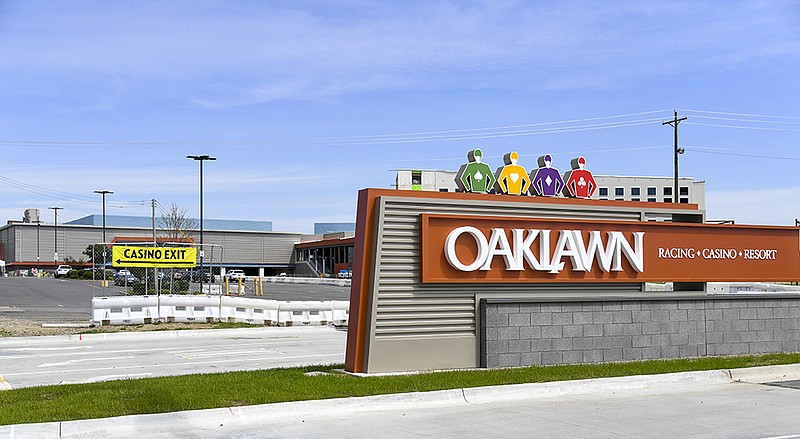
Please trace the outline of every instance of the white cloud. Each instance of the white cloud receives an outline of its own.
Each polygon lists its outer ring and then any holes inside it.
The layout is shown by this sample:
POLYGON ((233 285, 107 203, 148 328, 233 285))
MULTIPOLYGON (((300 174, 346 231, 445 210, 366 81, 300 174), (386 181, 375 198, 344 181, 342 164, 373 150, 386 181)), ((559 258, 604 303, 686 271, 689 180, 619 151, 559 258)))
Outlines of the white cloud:
POLYGON ((608 8, 587 7, 586 2, 522 3, 404 2, 400 3, 362 2, 354 6, 328 6, 315 3, 260 3, 238 7, 225 3, 61 3, 56 7, 8 8, 4 34, 0 38, 0 69, 23 74, 53 75, 60 90, 67 83, 73 91, 92 96, 91 102, 75 108, 105 109, 121 98, 136 99, 141 90, 214 108, 284 99, 314 99, 368 90, 401 90, 407 87, 543 89, 606 88, 622 83, 688 71, 700 71, 714 65, 724 66, 766 57, 797 57, 798 39, 790 3, 683 3, 664 5, 636 2, 608 8))

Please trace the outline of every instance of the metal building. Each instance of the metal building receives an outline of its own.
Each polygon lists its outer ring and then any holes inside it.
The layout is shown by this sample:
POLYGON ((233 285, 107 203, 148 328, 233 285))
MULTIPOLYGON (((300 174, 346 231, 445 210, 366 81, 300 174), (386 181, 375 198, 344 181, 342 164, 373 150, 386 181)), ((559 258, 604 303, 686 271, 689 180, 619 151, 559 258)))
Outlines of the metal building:
MULTIPOLYGON (((38 267, 45 271, 52 271, 67 258, 77 261, 89 259, 84 253, 88 246, 102 242, 102 226, 66 223, 55 225, 51 223, 24 221, 18 222, 12 221, 0 228, 0 258, 6 262, 6 270, 13 275, 38 267)), ((306 239, 318 239, 318 237, 297 232, 285 232, 242 230, 226 230, 207 228, 203 231, 205 244, 221 250, 213 258, 213 264, 219 268, 222 275, 226 269, 243 269, 248 276, 266 276, 292 272, 295 268, 294 245, 306 239)), ((107 220, 106 231, 106 240, 111 243, 117 237, 124 237, 127 242, 139 237, 142 242, 153 242, 153 228, 109 225, 107 220)), ((188 238, 193 240, 198 234, 197 230, 186 231, 188 238)), ((215 224, 210 219, 206 224, 215 224)))

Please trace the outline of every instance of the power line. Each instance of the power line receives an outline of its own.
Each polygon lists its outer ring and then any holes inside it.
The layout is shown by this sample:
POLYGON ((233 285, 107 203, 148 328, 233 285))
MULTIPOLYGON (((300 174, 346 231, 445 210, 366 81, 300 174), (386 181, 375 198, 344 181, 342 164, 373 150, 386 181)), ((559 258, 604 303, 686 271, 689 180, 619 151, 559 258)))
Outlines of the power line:
POLYGON ((743 113, 723 112, 703 110, 696 110, 684 109, 681 111, 692 113, 696 113, 715 114, 732 116, 755 117, 767 118, 786 119, 800 120, 800 116, 789 116, 769 115, 755 114, 743 113))
POLYGON ((366 145, 415 142, 435 140, 448 141, 522 136, 580 131, 641 125, 650 122, 661 120, 661 118, 637 119, 594 124, 568 125, 573 123, 625 118, 663 112, 667 110, 650 111, 579 119, 490 127, 391 134, 329 138, 247 140, 221 141, 152 141, 146 142, 124 141, 47 141, 25 140, 0 140, 0 145, 34 147, 73 146, 91 147, 136 146, 152 147, 197 145, 209 144, 233 146, 276 145, 282 146, 291 145, 319 145, 323 146, 332 144, 347 145, 366 145), (523 128, 549 126, 566 125, 536 130, 519 130, 523 128))
POLYGON ((684 148, 688 151, 697 152, 706 154, 723 155, 730 156, 751 158, 770 159, 785 160, 800 161, 800 157, 793 157, 777 156, 761 154, 755 154, 741 153, 721 151, 717 150, 699 149, 703 147, 690 147, 688 146, 684 148))
POLYGON ((746 129, 768 131, 775 131, 796 132, 800 132, 800 129, 777 128, 761 127, 752 126, 730 125, 710 124, 700 123, 686 122, 687 125, 701 126, 721 128, 746 129))
MULTIPOLYGON (((0 183, 23 191, 45 196, 49 198, 81 204, 90 205, 99 205, 103 203, 90 196, 66 192, 34 185, 26 183, 6 177, 0 175, 0 183)), ((121 208, 133 206, 144 205, 145 200, 139 201, 118 201, 106 203, 111 206, 121 208)))
POLYGON ((767 120, 748 119, 738 118, 719 117, 711 116, 702 116, 694 115, 693 118, 700 119, 723 120, 727 121, 744 122, 749 122, 765 124, 795 125, 800 125, 800 122, 790 122, 767 120))

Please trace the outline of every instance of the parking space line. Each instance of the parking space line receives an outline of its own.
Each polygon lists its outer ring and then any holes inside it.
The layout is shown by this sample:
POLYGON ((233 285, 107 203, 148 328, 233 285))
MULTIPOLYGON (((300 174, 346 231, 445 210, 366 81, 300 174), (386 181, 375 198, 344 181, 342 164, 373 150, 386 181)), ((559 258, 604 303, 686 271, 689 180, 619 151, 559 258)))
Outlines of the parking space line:
POLYGON ((0 391, 8 390, 12 390, 13 388, 7 380, 1 375, 0 376, 0 391))

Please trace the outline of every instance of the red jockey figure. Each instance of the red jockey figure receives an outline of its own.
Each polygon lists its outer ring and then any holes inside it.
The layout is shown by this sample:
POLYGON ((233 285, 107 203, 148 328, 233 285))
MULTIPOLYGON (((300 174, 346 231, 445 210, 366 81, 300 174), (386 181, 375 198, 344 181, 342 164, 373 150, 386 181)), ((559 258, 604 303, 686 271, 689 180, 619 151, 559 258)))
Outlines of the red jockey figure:
POLYGON ((565 186, 564 191, 565 196, 577 198, 590 198, 597 188, 597 184, 592 175, 591 171, 585 169, 586 159, 582 156, 571 161, 572 169, 564 175, 565 186))

